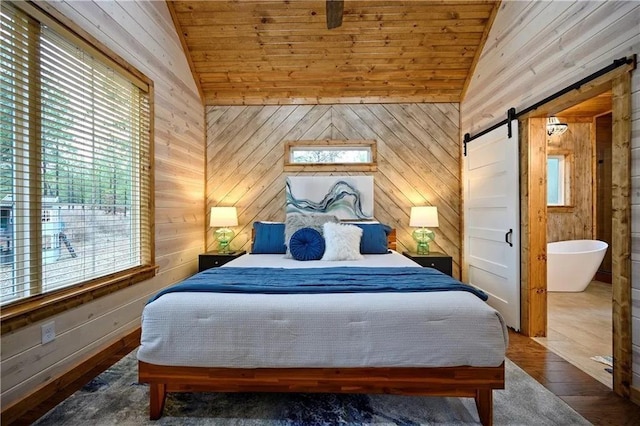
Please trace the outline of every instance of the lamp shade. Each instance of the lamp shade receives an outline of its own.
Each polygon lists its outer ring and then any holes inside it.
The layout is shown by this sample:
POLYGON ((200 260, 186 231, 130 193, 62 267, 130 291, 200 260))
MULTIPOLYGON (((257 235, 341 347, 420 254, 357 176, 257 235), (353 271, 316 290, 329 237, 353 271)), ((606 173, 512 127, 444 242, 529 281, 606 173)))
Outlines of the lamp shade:
POLYGON ((224 227, 237 226, 238 224, 237 212, 236 207, 212 207, 210 214, 210 227, 224 227))
POLYGON ((418 207, 412 207, 410 217, 410 227, 438 227, 439 224, 438 219, 437 207, 433 206, 422 206, 418 207))

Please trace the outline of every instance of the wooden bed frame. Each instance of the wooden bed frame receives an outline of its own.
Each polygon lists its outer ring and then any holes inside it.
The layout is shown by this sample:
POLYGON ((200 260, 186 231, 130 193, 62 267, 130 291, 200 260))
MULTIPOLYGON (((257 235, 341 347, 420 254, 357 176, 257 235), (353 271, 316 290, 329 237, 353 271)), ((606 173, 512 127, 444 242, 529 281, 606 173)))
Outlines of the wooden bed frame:
POLYGON ((293 368, 289 369, 275 368, 240 369, 232 368, 179 367, 155 365, 139 361, 139 382, 150 384, 150 419, 155 420, 161 418, 167 392, 278 392, 391 394, 462 397, 474 397, 480 420, 483 425, 491 425, 493 418, 492 389, 504 389, 504 363, 498 367, 465 367, 417 368, 293 368))
MULTIPOLYGON (((167 392, 282 392, 371 394, 376 393, 452 397, 474 397, 481 423, 486 426, 493 423, 493 389, 504 389, 505 379, 505 370, 504 363, 497 367, 478 367, 396 368, 371 367, 365 368, 224 368, 169 366, 151 364, 139 361, 138 366, 139 382, 150 384, 150 419, 155 420, 161 418, 167 392)), ((396 249, 395 229, 389 236, 389 248, 396 249)))

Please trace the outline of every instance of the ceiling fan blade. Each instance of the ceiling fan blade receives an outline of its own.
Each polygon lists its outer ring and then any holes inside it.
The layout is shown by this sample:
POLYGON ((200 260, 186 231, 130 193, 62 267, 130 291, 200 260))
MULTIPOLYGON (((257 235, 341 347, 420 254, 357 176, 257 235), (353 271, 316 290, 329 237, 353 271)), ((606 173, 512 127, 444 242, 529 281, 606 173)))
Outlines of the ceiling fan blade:
POLYGON ((342 25, 344 2, 343 0, 326 0, 326 14, 327 28, 329 29, 336 28, 342 25))

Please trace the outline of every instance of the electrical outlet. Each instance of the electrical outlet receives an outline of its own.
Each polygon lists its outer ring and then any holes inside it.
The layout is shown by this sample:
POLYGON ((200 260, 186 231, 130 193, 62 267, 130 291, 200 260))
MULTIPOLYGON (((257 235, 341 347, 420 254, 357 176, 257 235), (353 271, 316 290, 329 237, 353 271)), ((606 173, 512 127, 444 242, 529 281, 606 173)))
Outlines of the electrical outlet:
POLYGON ((43 324, 42 327, 42 344, 45 344, 55 340, 55 322, 48 322, 50 323, 43 324))

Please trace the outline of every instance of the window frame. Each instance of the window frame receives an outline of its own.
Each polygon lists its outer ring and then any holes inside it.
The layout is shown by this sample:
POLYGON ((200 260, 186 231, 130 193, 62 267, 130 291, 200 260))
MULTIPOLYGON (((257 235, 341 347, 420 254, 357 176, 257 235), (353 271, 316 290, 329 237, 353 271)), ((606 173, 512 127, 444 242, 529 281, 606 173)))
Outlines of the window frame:
MULTIPOLYGON (((573 163, 573 154, 568 150, 549 149, 547 153, 547 163, 550 158, 560 158, 563 169, 559 174, 562 178, 562 193, 564 202, 561 204, 549 204, 547 195, 547 211, 552 212, 563 212, 568 213, 574 210, 571 186, 574 180, 573 175, 574 170, 573 163)), ((547 182, 549 177, 547 176, 547 182)))
MULTIPOLYGON (((148 241, 148 250, 141 251, 142 264, 122 271, 115 272, 59 289, 26 297, 3 305, 0 314, 0 335, 5 334, 90 302, 151 278, 157 274, 158 267, 155 263, 155 235, 153 231, 155 203, 154 198, 154 85, 152 80, 73 22, 49 5, 20 1, 6 1, 10 5, 56 31, 60 35, 87 51, 93 56, 110 67, 147 93, 149 105, 149 167, 140 171, 149 177, 148 194, 146 194, 147 203, 141 206, 141 217, 147 220, 150 228, 146 237, 148 241)), ((42 238, 41 228, 35 237, 42 238)))
POLYGON ((335 171, 372 172, 377 171, 377 140, 326 140, 309 140, 289 141, 285 142, 284 149, 284 171, 291 172, 320 172, 335 171), (361 148, 365 148, 369 150, 370 154, 370 161, 359 163, 293 163, 291 160, 291 153, 297 148, 307 148, 310 150, 328 148, 334 149, 361 148))

